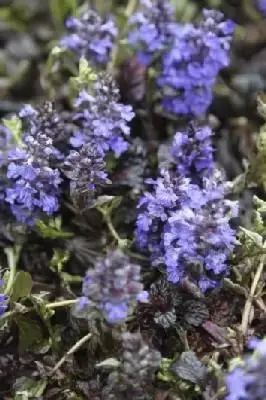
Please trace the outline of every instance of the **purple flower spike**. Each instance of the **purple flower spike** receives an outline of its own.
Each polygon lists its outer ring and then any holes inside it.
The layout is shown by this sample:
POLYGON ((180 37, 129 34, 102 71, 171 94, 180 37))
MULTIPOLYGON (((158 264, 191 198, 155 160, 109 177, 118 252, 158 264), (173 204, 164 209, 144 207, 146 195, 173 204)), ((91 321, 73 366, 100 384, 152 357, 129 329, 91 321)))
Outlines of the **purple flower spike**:
POLYGON ((54 166, 63 156, 54 145, 55 138, 60 134, 62 127, 60 119, 52 104, 48 102, 41 106, 38 110, 28 105, 24 106, 20 113, 25 129, 22 136, 24 148, 13 148, 9 153, 9 162, 7 170, 7 177, 10 183, 6 190, 5 200, 11 205, 11 210, 19 222, 33 225, 36 219, 43 213, 49 216, 55 213, 59 208, 60 185, 62 181, 61 175, 59 169, 54 166))
POLYGON ((148 298, 147 292, 143 290, 143 286, 140 282, 140 266, 131 263, 127 256, 118 251, 108 253, 106 257, 97 262, 94 269, 88 271, 83 283, 83 295, 82 299, 79 303, 80 307, 88 304, 93 306, 102 312, 107 321, 112 324, 118 323, 126 318, 129 313, 131 305, 138 301, 147 302, 148 298), (84 301, 84 298, 88 298, 88 302, 84 301))
POLYGON ((169 49, 162 56, 162 72, 157 81, 158 85, 161 89, 162 93, 162 105, 166 112, 182 115, 188 114, 194 116, 199 116, 205 113, 212 100, 212 92, 216 78, 221 69, 229 65, 229 54, 234 26, 232 21, 223 19, 223 14, 217 11, 205 10, 204 9, 201 22, 196 26, 192 24, 188 24, 184 25, 176 24, 173 33, 173 42, 169 49))
POLYGON ((100 73, 94 85, 92 94, 87 93, 85 90, 81 91, 75 103, 76 111, 76 118, 82 127, 81 131, 77 132, 71 139, 71 144, 75 147, 79 147, 86 143, 94 144, 98 147, 98 151, 105 154, 111 150, 117 158, 128 149, 128 144, 127 139, 130 134, 129 123, 135 115, 131 106, 119 103, 119 91, 114 82, 112 77, 105 73, 100 73))
POLYGON ((70 32, 70 34, 62 39, 61 42, 62 47, 70 49, 77 54, 78 58, 84 57, 96 63, 103 64, 107 63, 109 60, 111 51, 114 45, 114 41, 118 32, 114 22, 112 18, 102 18, 99 14, 94 11, 89 9, 79 18, 71 16, 66 22, 66 27, 70 32))
POLYGON ((177 283, 187 277, 196 283, 202 291, 219 286, 221 278, 228 273, 227 259, 235 244, 235 231, 230 227, 229 220, 230 216, 235 216, 236 208, 235 203, 225 199, 225 193, 224 186, 215 175, 203 179, 201 185, 192 184, 189 179, 181 176, 176 172, 162 171, 161 176, 151 183, 153 190, 144 194, 139 203, 140 213, 137 220, 136 233, 136 241, 139 248, 148 250, 151 256, 153 266, 164 264, 166 268, 169 282, 177 283))

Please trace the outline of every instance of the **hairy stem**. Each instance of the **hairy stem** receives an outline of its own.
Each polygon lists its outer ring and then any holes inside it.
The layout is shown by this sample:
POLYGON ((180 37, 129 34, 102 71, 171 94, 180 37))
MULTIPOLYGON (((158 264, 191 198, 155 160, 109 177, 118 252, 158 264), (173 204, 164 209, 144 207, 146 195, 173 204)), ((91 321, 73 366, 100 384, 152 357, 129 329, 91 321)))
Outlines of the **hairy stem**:
POLYGON ((46 305, 46 308, 52 309, 57 308, 68 306, 71 306, 77 303, 78 300, 77 299, 73 299, 71 300, 65 300, 57 302, 50 303, 46 305))
POLYGON ((51 372, 50 375, 54 374, 63 364, 67 359, 67 357, 68 357, 73 354, 78 350, 91 338, 92 334, 90 333, 89 333, 83 337, 77 342, 76 342, 74 346, 72 346, 69 350, 59 361, 54 367, 51 372))
POLYGON ((260 280, 262 272, 263 272, 265 259, 265 255, 263 255, 260 261, 253 280, 248 298, 246 300, 243 313, 242 316, 241 330, 244 336, 248 333, 247 332, 249 324, 250 315, 252 306, 252 302, 256 291, 257 286, 260 280))
POLYGON ((129 0, 127 6, 125 10, 124 15, 128 18, 132 15, 136 8, 138 3, 138 0, 129 0))
POLYGON ((109 214, 104 212, 101 208, 100 210, 103 216, 105 222, 111 234, 116 241, 117 241, 118 245, 119 248, 123 249, 127 247, 128 243, 127 239, 123 239, 121 238, 113 225, 111 218, 109 214))

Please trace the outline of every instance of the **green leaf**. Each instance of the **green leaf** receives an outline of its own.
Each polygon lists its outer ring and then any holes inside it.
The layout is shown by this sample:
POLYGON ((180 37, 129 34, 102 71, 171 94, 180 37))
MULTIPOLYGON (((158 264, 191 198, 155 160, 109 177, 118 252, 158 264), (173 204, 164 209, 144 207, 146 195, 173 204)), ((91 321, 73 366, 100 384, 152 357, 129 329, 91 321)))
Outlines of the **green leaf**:
POLYGON ((54 311, 46 307, 47 301, 41 296, 43 295, 31 295, 31 297, 30 298, 34 308, 39 315, 40 315, 42 319, 47 321, 54 315, 54 311))
POLYGON ((9 119, 4 119, 3 122, 4 124, 11 132, 17 145, 21 146, 22 144, 21 136, 22 130, 22 123, 19 117, 14 116, 9 119))
POLYGON ((105 360, 101 362, 96 364, 95 367, 98 368, 107 368, 114 369, 118 368, 121 364, 121 362, 115 358, 111 357, 112 358, 105 359, 105 360))
POLYGON ((70 86, 73 93, 73 97, 78 92, 83 89, 88 90, 92 82, 96 81, 97 77, 96 73, 93 70, 86 59, 82 56, 79 62, 79 69, 78 76, 77 76, 70 78, 70 86))
POLYGON ((15 394, 14 400, 26 400, 34 398, 38 398, 43 395, 47 385, 47 381, 46 379, 42 379, 38 381, 37 381, 33 379, 23 376, 17 379, 16 379, 15 383, 13 387, 15 394))
POLYGON ((64 272, 63 271, 60 275, 60 276, 65 283, 80 283, 84 280, 83 279, 81 276, 77 275, 72 275, 68 273, 64 272))
POLYGON ((263 246, 263 239, 261 235, 256 232, 252 231, 249 230, 242 227, 240 227, 240 230, 255 244, 260 248, 264 247, 263 246))
POLYGON ((122 199, 122 197, 120 196, 102 196, 104 197, 106 201, 103 202, 102 205, 98 205, 97 208, 102 213, 110 216, 114 210, 118 208, 121 203, 122 199))
POLYGON ((253 197, 254 204, 256 207, 258 212, 261 213, 265 213, 266 211, 266 201, 265 201, 261 199, 256 196, 253 197))
POLYGON ((32 288, 32 280, 31 276, 28 272, 20 271, 16 274, 12 288, 11 301, 16 302, 18 299, 27 297, 30 295, 32 288))
POLYGON ((257 140, 256 147, 257 145, 257 150, 256 154, 251 161, 249 169, 247 172, 247 182, 263 188, 266 192, 266 123, 261 128, 257 140))
POLYGON ((65 18, 69 15, 73 15, 76 13, 77 5, 77 0, 63 0, 65 1, 59 0, 49 0, 50 9, 55 25, 60 27, 64 26, 64 24, 65 18))
POLYGON ((266 120, 266 103, 264 102, 265 98, 263 100, 261 96, 260 95, 257 99, 257 110, 260 116, 265 120, 266 120))
POLYGON ((50 263, 50 268, 55 272, 61 273, 65 264, 68 262, 70 255, 69 251, 68 251, 61 249, 54 249, 54 254, 50 263))
POLYGON ((98 196, 97 198, 90 207, 91 208, 98 208, 108 206, 115 198, 115 196, 101 195, 103 196, 98 196))
POLYGON ((19 347, 21 352, 23 352, 27 350, 32 349, 33 346, 38 344, 39 343, 43 340, 43 336, 41 327, 40 326, 36 321, 31 318, 33 317, 27 317, 23 315, 18 315, 14 317, 14 321, 15 321, 19 329, 19 347))
POLYGON ((51 219, 47 224, 41 220, 36 221, 36 226, 39 234, 44 238, 54 239, 61 238, 65 238, 65 239, 73 237, 73 233, 71 232, 66 232, 62 230, 61 225, 61 219, 62 218, 58 217, 54 219, 51 219))

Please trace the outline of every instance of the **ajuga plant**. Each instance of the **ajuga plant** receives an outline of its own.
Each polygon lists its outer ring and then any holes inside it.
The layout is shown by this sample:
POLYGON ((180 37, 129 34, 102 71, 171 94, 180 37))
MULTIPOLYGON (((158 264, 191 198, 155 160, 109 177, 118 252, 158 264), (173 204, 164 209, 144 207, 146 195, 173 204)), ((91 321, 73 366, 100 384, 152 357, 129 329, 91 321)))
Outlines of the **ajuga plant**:
POLYGON ((134 118, 134 113, 131 105, 125 105, 119 102, 119 91, 112 77, 105 73, 100 73, 92 88, 92 93, 82 90, 74 103, 76 112, 75 119, 80 122, 81 130, 76 133, 71 140, 72 147, 80 148, 85 143, 94 143, 98 150, 104 154, 110 150, 114 152, 115 156, 118 157, 127 150, 128 144, 126 140, 130 133, 129 122, 134 118))
POLYGON ((5 201, 10 204, 11 210, 19 222, 34 225, 35 221, 43 215, 51 216, 60 209, 60 199, 63 194, 63 188, 67 182, 69 186, 71 199, 75 199, 83 195, 89 200, 98 187, 109 182, 105 164, 105 155, 112 150, 117 158, 127 149, 128 143, 126 139, 130 133, 129 121, 133 118, 134 114, 131 106, 119 103, 119 92, 111 76, 102 72, 93 84, 90 91, 82 89, 74 101, 72 114, 73 128, 73 134, 69 141, 68 148, 64 145, 64 151, 59 150, 59 137, 62 142, 64 126, 61 116, 52 103, 47 102, 35 109, 29 105, 24 106, 20 112, 19 116, 21 120, 21 131, 16 145, 9 150, 8 158, 7 177, 8 181, 5 196, 5 201))
POLYGON ((41 212, 51 215, 57 211, 59 207, 60 185, 62 181, 59 170, 56 164, 63 157, 59 151, 55 148, 54 143, 55 137, 62 128, 58 114, 54 111, 51 103, 45 103, 38 111, 28 105, 21 110, 20 115, 25 125, 21 145, 10 150, 7 177, 10 181, 10 186, 7 187, 5 200, 10 203, 12 212, 20 222, 31 224, 38 218, 41 212))
POLYGON ((65 36, 60 42, 61 46, 74 52, 79 59, 83 56, 87 58, 92 62, 98 64, 106 64, 110 57, 110 52, 114 46, 114 42, 118 32, 113 18, 109 16, 103 17, 97 12, 89 8, 88 8, 78 17, 69 17, 66 21, 66 27, 70 35, 65 36))
POLYGON ((131 263, 129 259, 119 251, 108 253, 105 258, 98 261, 95 266, 95 269, 90 269, 85 276, 83 283, 82 297, 80 298, 78 308, 88 307, 88 318, 90 318, 90 314, 89 310, 95 308, 101 312, 109 323, 118 323, 126 318, 129 313, 130 308, 137 301, 148 302, 148 293, 143 290, 143 286, 140 281, 140 266, 136 264, 131 263))
POLYGON ((159 366, 161 357, 160 353, 145 343, 140 333, 130 333, 126 332, 121 334, 122 345, 121 352, 119 359, 119 365, 116 371, 109 375, 107 384, 104 390, 104 399, 108 400, 121 399, 128 399, 133 398, 137 400, 144 399, 152 399, 154 395, 154 388, 151 384, 152 378, 159 366))
POLYGON ((177 166, 168 170, 162 170, 158 179, 146 182, 152 186, 152 191, 144 194, 139 203, 140 213, 137 220, 136 239, 139 248, 146 249, 151 253, 152 263, 155 267, 165 264, 169 281, 176 283, 187 277, 195 281, 204 292, 209 288, 219 285, 220 278, 228 273, 226 261, 235 244, 235 231, 230 226, 229 219, 237 214, 237 205, 226 198, 226 186, 220 173, 214 170, 213 150, 209 139, 211 132, 207 127, 199 128, 193 127, 188 134, 176 134, 172 151, 177 162, 177 166))
MULTIPOLYGON (((242 25, 242 6, 237 9, 232 2, 217 2, 215 11, 201 8, 215 2, 146 0, 98 1, 50 1, 57 36, 39 57, 42 72, 47 50, 57 43, 48 59, 40 84, 55 73, 58 88, 45 92, 53 80, 43 87, 38 99, 28 99, 16 115, 6 116, 0 129, 0 398, 18 400, 25 398, 94 400, 104 399, 165 400, 266 399, 264 379, 265 339, 250 342, 251 355, 241 357, 246 344, 252 336, 264 337, 265 329, 265 164, 265 126, 261 127, 254 155, 248 160, 238 160, 243 167, 243 174, 230 183, 216 159, 217 152, 222 152, 215 140, 228 130, 228 139, 234 136, 234 124, 251 118, 251 126, 259 126, 260 120, 238 102, 237 121, 224 111, 220 97, 233 89, 229 87, 238 68, 239 59, 249 17, 244 13, 243 27, 236 36, 237 52, 233 43, 234 21, 242 25), (254 190, 254 210, 246 226, 239 228, 238 205, 243 189, 254 190), (126 63, 131 64, 124 79, 140 88, 135 102, 130 93, 120 94, 119 81, 120 71, 126 63), (215 100, 225 115, 223 122, 208 114, 218 77, 215 100), (233 51, 233 67, 220 74, 229 63, 233 51), (230 367, 230 360, 240 356, 230 367)), ((15 90, 9 93, 9 84, 3 84, 3 96, 17 103, 15 90)), ((18 14, 13 1, 11 11, 6 7, 2 14, 13 17, 18 14)), ((265 118, 265 105, 261 95, 260 115, 265 118)), ((41 43, 46 31, 37 26, 41 43)), ((241 64, 256 50, 252 49, 241 60, 241 64)), ((23 31, 25 22, 17 27, 23 31)))
POLYGON ((214 10, 203 10, 201 19, 195 24, 188 23, 183 25, 175 21, 173 17, 173 9, 169 1, 150 1, 142 0, 140 8, 132 18, 133 29, 129 34, 129 42, 137 51, 137 55, 141 61, 157 71, 155 80, 161 91, 161 105, 166 112, 181 115, 199 116, 205 113, 212 100, 212 93, 216 78, 221 69, 229 65, 229 53, 234 27, 232 20, 225 20, 222 13, 214 10))

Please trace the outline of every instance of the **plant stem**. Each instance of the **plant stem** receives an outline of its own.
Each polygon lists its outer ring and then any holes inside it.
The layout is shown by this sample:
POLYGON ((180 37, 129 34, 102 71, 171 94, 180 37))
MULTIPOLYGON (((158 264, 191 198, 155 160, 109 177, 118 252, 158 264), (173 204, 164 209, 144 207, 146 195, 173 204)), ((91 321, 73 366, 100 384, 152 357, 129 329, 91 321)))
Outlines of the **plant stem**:
POLYGON ((254 6, 251 2, 250 0, 244 0, 243 4, 243 8, 246 14, 251 20, 256 22, 257 21, 260 19, 260 15, 258 11, 256 10, 254 6))
POLYGON ((143 261, 149 261, 149 258, 140 254, 132 252, 129 250, 126 251, 127 255, 128 255, 133 258, 143 261))
POLYGON ((252 305, 252 303, 256 290, 258 284, 261 277, 261 275, 263 271, 265 259, 265 255, 264 254, 261 258, 260 262, 257 269, 251 286, 250 292, 245 304, 243 313, 242 317, 241 330, 244 336, 247 334, 251 309, 252 305))
POLYGON ((122 39, 126 32, 128 23, 128 20, 133 13, 137 6, 138 2, 138 0, 129 0, 124 12, 124 15, 126 19, 126 23, 124 25, 121 29, 117 42, 117 43, 114 47, 111 53, 111 59, 107 66, 107 69, 110 73, 116 64, 118 55, 119 53, 119 43, 121 39, 122 39))
POLYGON ((138 2, 138 0, 129 0, 127 6, 125 10, 124 15, 128 18, 132 15, 137 6, 138 2))
POLYGON ((59 361, 54 367, 51 372, 50 375, 54 374, 62 365, 66 360, 68 356, 69 356, 75 353, 80 348, 91 338, 92 334, 90 333, 83 337, 72 347, 69 350, 59 361))
POLYGON ((113 225, 111 218, 109 214, 104 212, 101 208, 100 210, 101 212, 110 232, 114 238, 118 243, 118 247, 122 249, 126 247, 127 247, 128 242, 127 239, 123 239, 121 238, 116 230, 113 225))
POLYGON ((12 289, 13 283, 16 275, 17 265, 19 259, 21 248, 21 246, 16 246, 13 248, 6 248, 4 251, 6 255, 8 263, 9 269, 9 275, 7 284, 4 293, 7 295, 9 295, 12 289))
POLYGON ((8 319, 14 315, 17 314, 17 311, 7 311, 9 312, 5 312, 0 318, 0 323, 3 322, 3 321, 8 319))
POLYGON ((78 300, 77 299, 74 299, 70 300, 65 300, 57 302, 50 303, 46 305, 46 308, 52 309, 61 307, 70 306, 76 304, 78 300))

